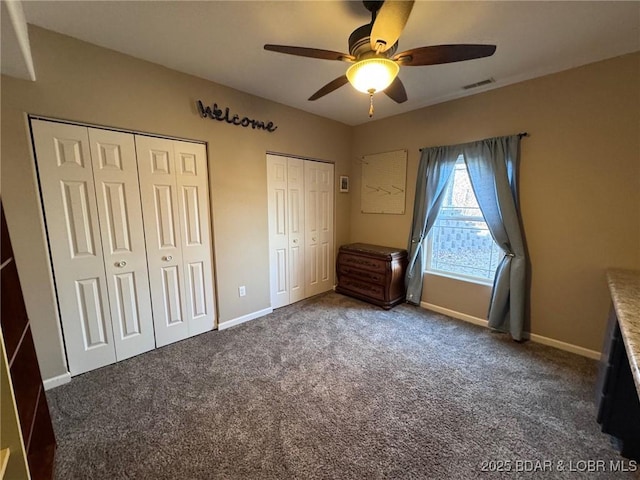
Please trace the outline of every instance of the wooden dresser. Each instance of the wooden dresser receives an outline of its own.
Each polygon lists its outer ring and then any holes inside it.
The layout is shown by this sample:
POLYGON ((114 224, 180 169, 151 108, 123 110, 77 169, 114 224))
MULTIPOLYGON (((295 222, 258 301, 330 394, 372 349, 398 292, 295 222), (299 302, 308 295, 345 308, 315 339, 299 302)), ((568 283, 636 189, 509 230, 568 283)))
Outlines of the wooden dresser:
POLYGON ((341 246, 337 258, 337 281, 336 292, 351 296, 379 306, 385 309, 389 309, 405 300, 404 276, 407 264, 407 251, 402 249, 359 243, 355 243, 341 246))

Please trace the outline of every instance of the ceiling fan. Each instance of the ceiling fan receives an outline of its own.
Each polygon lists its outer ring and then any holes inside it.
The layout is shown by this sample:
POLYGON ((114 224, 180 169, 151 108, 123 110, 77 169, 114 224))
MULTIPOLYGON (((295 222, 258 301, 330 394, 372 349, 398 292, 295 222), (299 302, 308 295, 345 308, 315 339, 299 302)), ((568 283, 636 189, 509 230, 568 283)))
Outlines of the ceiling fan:
POLYGON ((343 75, 326 84, 311 96, 308 100, 315 101, 350 82, 357 90, 370 94, 370 105, 369 116, 373 116, 373 94, 382 91, 395 102, 402 103, 407 100, 406 90, 398 76, 399 66, 426 66, 463 61, 491 56, 496 50, 496 45, 462 44, 427 46, 409 50, 396 54, 399 38, 406 24, 414 4, 414 0, 404 1, 397 0, 379 1, 366 1, 362 3, 371 13, 371 22, 354 30, 349 37, 349 54, 313 48, 267 44, 263 46, 265 50, 306 57, 347 62, 352 64, 343 75))

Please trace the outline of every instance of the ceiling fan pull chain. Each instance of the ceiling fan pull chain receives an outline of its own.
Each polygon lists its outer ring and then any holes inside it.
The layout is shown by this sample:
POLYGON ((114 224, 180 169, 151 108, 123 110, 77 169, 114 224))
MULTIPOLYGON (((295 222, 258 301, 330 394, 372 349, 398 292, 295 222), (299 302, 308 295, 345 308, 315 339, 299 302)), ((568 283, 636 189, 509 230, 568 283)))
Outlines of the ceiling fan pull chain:
POLYGON ((374 110, 373 99, 373 91, 370 91, 369 93, 370 97, 370 101, 369 116, 370 118, 373 117, 374 110))

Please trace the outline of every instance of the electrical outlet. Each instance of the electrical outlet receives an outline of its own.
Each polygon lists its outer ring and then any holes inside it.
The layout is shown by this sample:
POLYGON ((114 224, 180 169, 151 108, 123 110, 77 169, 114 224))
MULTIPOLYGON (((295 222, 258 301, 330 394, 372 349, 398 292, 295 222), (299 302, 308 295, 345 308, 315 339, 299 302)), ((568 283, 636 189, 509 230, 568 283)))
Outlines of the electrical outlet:
POLYGON ((240 297, 244 297, 246 294, 246 288, 243 284, 243 286, 239 286, 238 291, 240 297))

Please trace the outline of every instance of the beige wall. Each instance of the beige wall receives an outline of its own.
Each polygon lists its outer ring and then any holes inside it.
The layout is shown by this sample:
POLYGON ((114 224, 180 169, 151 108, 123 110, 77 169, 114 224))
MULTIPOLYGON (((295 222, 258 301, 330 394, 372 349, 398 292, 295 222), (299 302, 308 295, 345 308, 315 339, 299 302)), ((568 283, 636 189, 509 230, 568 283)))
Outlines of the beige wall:
MULTIPOLYGON (((360 165, 357 160, 362 155, 405 148, 409 150, 407 176, 407 213, 403 215, 379 215, 361 214, 358 194, 352 195, 351 240, 406 247, 411 220, 420 147, 454 144, 526 131, 532 136, 523 139, 520 178, 522 217, 531 260, 531 314, 529 330, 533 333, 593 350, 600 350, 610 300, 605 280, 605 268, 610 267, 640 268, 640 54, 636 53, 536 79, 359 126, 354 129, 352 183, 354 192, 360 192, 360 165)), ((485 319, 490 288, 427 275, 423 301, 485 319)))
MULTIPOLYGON (((194 77, 32 26, 30 35, 37 76, 36 83, 3 76, 1 93, 2 121, 2 195, 42 372, 44 379, 64 374, 66 370, 53 298, 53 293, 34 170, 25 118, 27 113, 203 141, 208 143, 219 321, 226 321, 271 307, 269 295, 266 172, 266 151, 280 152, 336 162, 335 176, 349 174, 350 127, 194 77), (194 104, 197 99, 231 108, 232 112, 275 123, 279 129, 273 133, 243 128, 199 117, 194 104), (246 285, 247 295, 239 298, 238 285, 246 285)), ((336 243, 345 243, 349 237, 349 195, 336 195, 336 243)))

